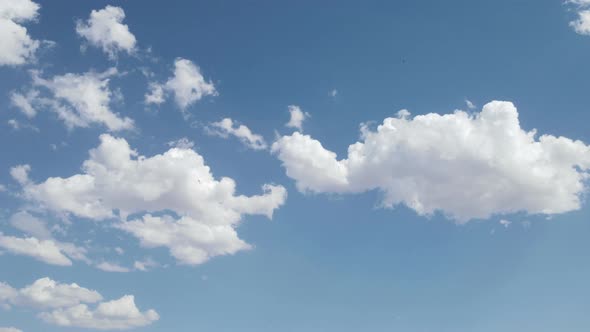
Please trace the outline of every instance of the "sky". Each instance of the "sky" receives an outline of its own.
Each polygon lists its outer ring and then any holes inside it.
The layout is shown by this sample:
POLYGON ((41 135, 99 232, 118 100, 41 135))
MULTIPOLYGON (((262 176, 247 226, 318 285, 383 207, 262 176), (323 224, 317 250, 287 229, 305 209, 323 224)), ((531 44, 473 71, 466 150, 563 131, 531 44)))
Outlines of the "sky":
POLYGON ((454 332, 588 331, 590 327, 590 240, 590 210, 587 203, 590 169, 589 95, 586 77, 590 77, 590 0, 406 1, 166 1, 92 1, 0 0, 0 332, 120 331, 295 332, 351 331, 454 332))

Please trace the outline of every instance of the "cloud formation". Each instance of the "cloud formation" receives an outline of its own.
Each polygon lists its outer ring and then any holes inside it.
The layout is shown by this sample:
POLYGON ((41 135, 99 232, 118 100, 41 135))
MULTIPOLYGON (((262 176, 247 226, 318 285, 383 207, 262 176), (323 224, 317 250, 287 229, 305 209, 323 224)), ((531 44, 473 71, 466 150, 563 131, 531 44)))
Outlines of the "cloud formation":
POLYGON ((87 21, 78 20, 76 24, 76 31, 78 35, 82 37, 91 45, 102 49, 112 59, 116 59, 118 52, 125 52, 131 54, 135 51, 136 43, 136 38, 129 30, 128 26, 122 23, 125 17, 125 13, 123 9, 119 7, 109 5, 100 10, 92 10, 90 16, 87 21))
MULTIPOLYGON (((11 216, 9 220, 11 225, 27 235, 24 237, 8 236, 0 232, 0 248, 1 248, 13 254, 28 256, 48 264, 62 266, 72 266, 72 260, 90 262, 86 255, 87 250, 72 243, 59 241, 53 237, 45 222, 26 211, 19 211, 11 216)), ((28 179, 22 183, 29 184, 28 179)))
POLYGON ((0 282, 0 305, 9 306, 28 307, 41 310, 39 317, 47 323, 62 326, 108 330, 117 329, 127 329, 149 325, 159 319, 158 313, 152 309, 142 312, 135 306, 134 295, 125 295, 117 300, 102 302, 103 298, 97 291, 88 289, 75 284, 63 284, 46 277, 39 279, 32 284, 21 289, 16 289, 5 283, 0 282), (91 309, 87 304, 96 304, 96 309, 91 309))
POLYGON ((302 192, 358 193, 376 189, 383 193, 382 205, 389 208, 402 203, 422 215, 429 215, 439 211, 460 222, 478 218, 487 218, 495 214, 505 214, 522 211, 532 214, 557 214, 579 209, 590 166, 590 147, 582 142, 544 134, 537 139, 535 130, 526 132, 520 126, 517 110, 511 102, 494 101, 485 105, 481 113, 472 115, 462 111, 441 115, 432 113, 411 118, 408 111, 400 112, 398 118, 387 118, 373 132, 365 126, 361 127, 361 141, 349 146, 347 159, 338 160, 335 153, 324 148, 319 141, 297 132, 280 138, 272 146, 272 150, 282 162, 288 176, 296 181, 297 188, 302 192))
POLYGON ((576 33, 583 35, 590 35, 590 0, 569 0, 567 2, 576 6, 577 19, 574 20, 569 23, 570 27, 572 27, 576 33))
POLYGON ((123 139, 104 134, 98 147, 90 151, 90 157, 82 166, 83 173, 64 178, 52 177, 41 183, 33 183, 26 177, 23 183, 23 197, 47 210, 95 220, 118 219, 122 221, 117 227, 137 237, 143 247, 165 246, 180 264, 199 264, 214 256, 233 253, 250 247, 237 237, 235 229, 245 214, 259 214, 271 218, 274 210, 281 206, 286 198, 286 191, 282 186, 265 184, 262 195, 253 196, 235 195, 236 185, 234 180, 226 177, 216 180, 201 156, 192 149, 175 147, 162 154, 149 157, 141 156, 123 139), (128 215, 149 213, 140 218, 136 216, 127 222, 128 215))
POLYGON ((0 65, 16 66, 31 62, 34 58, 36 50, 40 47, 40 42, 31 38, 28 33, 27 29, 21 24, 35 20, 38 16, 38 11, 40 7, 37 3, 29 0, 4 0, 0 2, 0 65))
POLYGON ((289 105, 288 110, 290 114, 290 120, 285 126, 292 128, 294 128, 300 131, 304 130, 302 129, 304 120, 308 118, 310 116, 308 112, 303 112, 299 106, 293 105, 289 105))
MULTIPOLYGON (((118 74, 116 68, 112 68, 104 72, 98 73, 92 71, 81 74, 68 73, 60 76, 55 76, 49 79, 42 78, 37 70, 32 72, 33 86, 45 88, 50 93, 52 97, 39 97, 39 93, 30 93, 25 96, 20 95, 17 99, 25 99, 19 103, 37 108, 41 107, 50 109, 63 121, 68 128, 81 127, 88 127, 92 124, 102 124, 112 131, 117 131, 134 128, 134 121, 127 117, 122 117, 111 111, 110 106, 113 93, 109 87, 110 77, 118 74)), ((29 111, 29 115, 34 116, 34 113, 29 111)))
POLYGON ((149 83, 149 91, 145 96, 145 103, 158 105, 164 102, 167 94, 172 94, 177 105, 180 109, 184 111, 190 106, 207 96, 217 96, 218 92, 212 82, 206 81, 199 67, 195 65, 192 61, 181 58, 175 60, 174 75, 167 80, 164 84, 153 82, 149 83))
POLYGON ((263 150, 268 148, 267 143, 261 135, 255 134, 246 126, 238 123, 230 118, 225 118, 220 121, 211 123, 206 129, 209 134, 218 136, 223 138, 227 138, 233 136, 239 139, 242 144, 251 149, 256 150, 263 150))

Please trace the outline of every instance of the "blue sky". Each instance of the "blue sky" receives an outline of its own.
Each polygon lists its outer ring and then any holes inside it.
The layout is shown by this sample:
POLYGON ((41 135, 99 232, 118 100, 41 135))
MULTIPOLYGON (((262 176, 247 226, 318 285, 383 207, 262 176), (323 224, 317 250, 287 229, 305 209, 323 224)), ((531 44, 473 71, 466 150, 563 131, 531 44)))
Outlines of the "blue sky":
POLYGON ((461 331, 587 331, 590 325, 589 211, 586 200, 590 162, 587 78, 590 74, 590 1, 559 1, 299 1, 215 2, 83 1, 0 0, 0 267, 0 332, 115 330, 162 331, 291 331, 295 332, 352 331, 456 332, 461 331))

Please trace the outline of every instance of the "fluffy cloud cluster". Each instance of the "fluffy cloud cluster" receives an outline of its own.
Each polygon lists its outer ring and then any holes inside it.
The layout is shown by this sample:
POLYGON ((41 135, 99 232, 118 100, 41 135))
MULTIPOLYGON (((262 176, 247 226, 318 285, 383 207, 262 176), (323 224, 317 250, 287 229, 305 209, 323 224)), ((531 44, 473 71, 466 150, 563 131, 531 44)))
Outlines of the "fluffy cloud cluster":
POLYGON ((109 79, 118 73, 114 67, 102 73, 90 72, 79 74, 70 73, 48 79, 42 78, 38 72, 33 71, 33 85, 38 88, 46 88, 52 97, 41 97, 39 90, 32 90, 25 94, 14 92, 11 95, 12 104, 17 107, 29 118, 34 117, 40 108, 46 108, 56 113, 68 128, 81 127, 87 127, 93 124, 102 124, 112 131, 116 131, 134 128, 134 122, 130 118, 121 116, 111 111, 110 106, 113 94, 109 88, 109 79))
POLYGON ((153 309, 142 312, 136 307, 133 295, 126 295, 117 300, 101 302, 104 298, 97 292, 80 286, 74 283, 70 284, 61 284, 49 278, 40 278, 32 284, 21 289, 16 289, 5 283, 0 282, 0 304, 6 307, 15 306, 29 307, 41 310, 39 317, 49 323, 61 326, 109 330, 113 329, 126 329, 148 325, 158 320, 160 316, 153 309), (96 304, 96 309, 91 309, 87 304, 96 304))
POLYGON ((287 127, 294 128, 300 131, 304 130, 303 129, 303 124, 304 120, 308 118, 310 116, 308 112, 303 112, 299 106, 293 105, 289 105, 288 110, 290 114, 290 119, 288 123, 286 125, 287 127))
POLYGON ((398 118, 386 118, 374 132, 362 126, 362 141, 349 146, 347 159, 338 160, 335 153, 324 148, 320 142, 297 132, 289 136, 283 136, 273 144, 272 150, 282 162, 288 176, 296 181, 298 189, 302 191, 342 193, 361 192, 376 189, 383 193, 383 205, 387 207, 404 204, 423 216, 439 211, 461 222, 471 219, 522 211, 533 214, 555 214, 580 209, 580 197, 586 190, 585 183, 589 176, 590 160, 590 147, 582 142, 544 134, 537 139, 535 131, 525 131, 520 126, 517 110, 511 102, 494 101, 485 105, 481 113, 472 115, 459 110, 452 114, 441 115, 432 113, 411 118, 408 111, 401 111, 398 118))
POLYGON ((76 33, 87 40, 89 44, 100 48, 113 59, 116 58, 117 54, 122 51, 130 54, 134 52, 136 44, 136 38, 129 30, 128 26, 122 23, 125 17, 125 13, 122 8, 113 6, 107 6, 101 10, 92 10, 88 21, 78 21, 76 25, 76 33))
POLYGON ((175 147, 162 154, 149 157, 140 156, 125 140, 104 134, 100 138, 101 144, 90 152, 90 158, 83 163, 83 173, 66 178, 52 177, 36 185, 26 177, 22 181, 23 197, 47 209, 62 213, 69 213, 79 217, 100 220, 118 217, 122 221, 118 227, 137 237, 144 247, 162 246, 169 248, 170 252, 182 264, 199 264, 211 257, 224 254, 230 254, 249 247, 236 235, 235 228, 244 214, 260 214, 271 218, 274 210, 283 204, 286 198, 286 190, 281 186, 263 185, 263 195, 253 196, 235 195, 236 185, 232 179, 226 177, 216 180, 201 156, 192 149, 175 147), (142 218, 127 221, 129 215, 139 213, 157 213, 158 216, 146 215, 142 218))
POLYGON ((261 135, 255 134, 246 126, 235 122, 230 118, 225 118, 220 121, 211 123, 207 128, 207 132, 210 134, 225 138, 232 136, 237 138, 247 147, 256 150, 262 150, 267 149, 267 143, 261 135))
POLYGON ((145 95, 145 104, 160 104, 164 102, 167 94, 173 94, 176 103, 180 109, 184 111, 188 107, 207 96, 215 96, 218 94, 212 82, 207 82, 201 73, 200 68, 195 65, 192 61, 185 59, 179 58, 175 60, 174 75, 163 84, 152 82, 149 87, 150 91, 145 95))
POLYGON ((2 0, 0 3, 0 65, 22 65, 32 60, 41 42, 32 39, 29 35, 27 29, 20 24, 37 19, 40 6, 36 3, 29 0, 2 0))

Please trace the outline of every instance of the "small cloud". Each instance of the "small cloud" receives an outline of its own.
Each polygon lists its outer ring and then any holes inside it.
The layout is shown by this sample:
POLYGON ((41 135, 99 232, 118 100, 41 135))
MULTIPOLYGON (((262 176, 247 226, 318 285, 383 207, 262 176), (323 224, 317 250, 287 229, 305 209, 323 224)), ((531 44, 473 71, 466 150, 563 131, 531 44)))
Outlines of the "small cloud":
POLYGON ((477 107, 473 102, 468 99, 465 99, 465 103, 468 109, 472 110, 477 108, 477 107))
POLYGON ((298 129, 298 130, 302 131, 302 127, 303 123, 304 120, 310 117, 310 114, 307 112, 303 112, 301 108, 299 106, 293 105, 289 105, 288 110, 290 114, 290 119, 286 126, 292 128, 298 129))
POLYGON ((168 146, 180 149, 192 149, 194 146, 194 142, 185 137, 184 137, 175 141, 171 141, 167 143, 168 146))
POLYGON ((144 271, 144 272, 160 266, 160 264, 152 259, 148 258, 141 261, 136 261, 134 262, 134 266, 135 270, 144 271))
POLYGON ((106 272, 110 272, 123 273, 130 272, 130 269, 127 268, 117 264, 108 262, 103 262, 95 266, 99 269, 106 272))
POLYGON ((499 222, 500 224, 506 228, 508 228, 511 224, 512 222, 508 220, 502 219, 499 222))
POLYGON ((338 95, 338 90, 334 89, 330 91, 329 95, 334 98, 335 97, 338 95))
POLYGON ((230 136, 234 136, 240 140, 245 146, 254 150, 263 150, 267 149, 267 144, 262 136, 254 133, 246 126, 235 121, 230 118, 225 118, 220 121, 209 124, 205 129, 206 129, 207 134, 218 136, 223 138, 227 138, 230 136))

